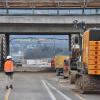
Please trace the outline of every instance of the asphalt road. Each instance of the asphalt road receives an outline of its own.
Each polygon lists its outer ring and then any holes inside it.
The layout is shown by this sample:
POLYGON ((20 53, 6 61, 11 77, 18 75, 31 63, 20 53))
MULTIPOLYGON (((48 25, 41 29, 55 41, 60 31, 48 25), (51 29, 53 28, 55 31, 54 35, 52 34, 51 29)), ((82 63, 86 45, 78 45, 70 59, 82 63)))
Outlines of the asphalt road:
POLYGON ((12 90, 6 90, 5 87, 5 75, 2 73, 0 73, 0 100, 100 100, 100 94, 91 94, 83 95, 78 93, 75 89, 74 85, 70 85, 68 82, 68 80, 60 79, 54 74, 56 73, 15 73, 14 77, 14 81, 13 86, 14 84, 14 89, 12 90))

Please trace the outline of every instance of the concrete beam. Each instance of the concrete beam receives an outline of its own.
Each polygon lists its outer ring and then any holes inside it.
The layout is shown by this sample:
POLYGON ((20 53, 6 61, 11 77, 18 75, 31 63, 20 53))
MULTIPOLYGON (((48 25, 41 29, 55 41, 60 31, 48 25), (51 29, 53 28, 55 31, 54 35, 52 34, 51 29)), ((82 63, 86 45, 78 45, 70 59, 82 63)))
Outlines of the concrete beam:
POLYGON ((58 33, 63 34, 74 32, 75 33, 79 32, 80 31, 76 29, 75 30, 71 24, 71 26, 69 25, 70 26, 64 25, 54 25, 56 24, 52 25, 48 25, 44 24, 45 25, 39 24, 34 24, 36 25, 32 24, 0 24, 0 33, 3 34, 1 33, 17 34, 15 33, 19 34, 22 33, 22 34, 26 33, 24 34, 36 34, 34 33, 39 34, 41 33, 42 34, 48 33, 49 35, 49 33, 54 34, 60 34, 58 33))
POLYGON ((25 23, 40 24, 72 24, 75 19, 76 21, 76 18, 79 22, 82 21, 83 21, 88 24, 100 24, 100 15, 96 16, 98 15, 92 15, 94 16, 90 15, 84 16, 85 15, 75 16, 41 16, 37 15, 39 16, 0 16, 0 23, 25 23))
POLYGON ((49 33, 54 34, 61 33, 59 34, 70 33, 79 33, 80 31, 79 29, 75 29, 73 26, 73 21, 77 19, 80 23, 80 21, 85 21, 85 22, 87 26, 87 28, 89 28, 100 27, 100 15, 96 16, 0 16, 0 33, 3 34, 1 33, 13 34, 17 33, 18 34, 23 33, 28 34, 32 33, 31 34, 35 33, 37 34, 42 33, 40 34, 49 33))
MULTIPOLYGON (((67 34, 74 33, 78 33, 81 31, 79 29, 75 29, 73 26, 73 23, 72 25, 68 24, 70 25, 60 24, 51 24, 53 25, 49 24, 51 25, 47 24, 0 24, 0 33, 3 34, 1 33, 12 34, 67 34)), ((93 24, 91 25, 87 25, 88 28, 96 27, 100 27, 100 25, 97 25, 93 24)))

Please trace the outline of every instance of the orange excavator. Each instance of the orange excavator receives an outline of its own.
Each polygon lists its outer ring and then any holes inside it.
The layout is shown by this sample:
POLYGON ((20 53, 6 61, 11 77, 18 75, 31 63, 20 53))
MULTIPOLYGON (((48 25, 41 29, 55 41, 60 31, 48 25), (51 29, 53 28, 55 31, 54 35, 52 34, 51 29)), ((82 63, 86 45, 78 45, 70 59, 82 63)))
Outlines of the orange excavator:
POLYGON ((84 33, 81 37, 77 35, 73 36, 72 51, 72 53, 70 61, 70 67, 69 78, 71 82, 71 83, 75 83, 76 88, 78 89, 80 93, 88 93, 93 92, 97 91, 96 92, 100 91, 100 29, 92 28, 94 29, 90 29, 84 32, 84 33))

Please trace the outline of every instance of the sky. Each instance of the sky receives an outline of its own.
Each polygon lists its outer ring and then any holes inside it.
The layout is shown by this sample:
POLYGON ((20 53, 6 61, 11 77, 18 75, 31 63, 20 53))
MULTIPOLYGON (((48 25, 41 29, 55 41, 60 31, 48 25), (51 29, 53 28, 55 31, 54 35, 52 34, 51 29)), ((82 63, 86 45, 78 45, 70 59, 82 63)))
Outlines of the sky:
MULTIPOLYGON (((17 39, 23 38, 21 39, 20 41, 22 41, 22 39, 24 39, 24 41, 26 41, 25 43, 28 41, 28 39, 33 38, 33 41, 32 42, 35 44, 37 41, 34 41, 34 38, 38 38, 41 41, 41 43, 44 43, 44 41, 42 41, 42 39, 45 39, 46 41, 45 42, 46 44, 50 45, 51 42, 51 45, 54 45, 54 41, 56 46, 58 46, 58 47, 61 46, 61 47, 64 47, 67 48, 68 47, 68 40, 67 40, 68 39, 68 36, 67 35, 12 35, 10 36, 10 39, 12 43, 16 41, 16 37, 17 39), (59 40, 60 38, 61 40, 59 40), (50 39, 50 38, 52 38, 50 39), (25 38, 25 39, 24 38, 25 38), (48 38, 49 38, 49 39, 48 38)), ((18 42, 19 40, 17 40, 18 42)))
POLYGON ((11 38, 26 38, 30 37, 37 38, 51 38, 64 39, 68 39, 68 36, 66 35, 11 35, 10 39, 11 38))

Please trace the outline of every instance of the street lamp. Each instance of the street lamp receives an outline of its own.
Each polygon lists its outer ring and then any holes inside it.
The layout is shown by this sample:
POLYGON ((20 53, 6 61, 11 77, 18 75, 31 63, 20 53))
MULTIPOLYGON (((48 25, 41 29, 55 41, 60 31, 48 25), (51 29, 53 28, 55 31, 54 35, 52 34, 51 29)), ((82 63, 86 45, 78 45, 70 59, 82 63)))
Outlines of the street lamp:
POLYGON ((74 20, 73 23, 74 24, 74 28, 79 29, 81 34, 86 30, 86 23, 84 21, 80 21, 80 23, 78 20, 74 20))
POLYGON ((79 28, 77 27, 78 21, 78 20, 74 20, 73 23, 75 28, 79 28))

